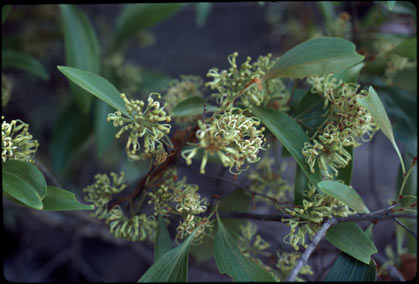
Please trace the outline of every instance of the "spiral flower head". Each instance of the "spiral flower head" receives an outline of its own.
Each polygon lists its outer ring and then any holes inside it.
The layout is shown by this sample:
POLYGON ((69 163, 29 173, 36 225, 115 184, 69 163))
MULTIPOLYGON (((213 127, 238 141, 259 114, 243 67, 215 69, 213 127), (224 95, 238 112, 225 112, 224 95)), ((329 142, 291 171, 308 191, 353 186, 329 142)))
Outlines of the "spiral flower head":
POLYGON ((158 145, 162 145, 162 138, 170 132, 171 124, 162 122, 171 122, 171 117, 167 115, 164 109, 165 106, 161 106, 159 101, 153 99, 153 95, 156 95, 160 100, 160 95, 152 92, 147 100, 148 104, 145 108, 145 103, 141 100, 128 100, 124 94, 121 94, 121 97, 125 103, 126 108, 130 116, 128 117, 123 116, 119 111, 108 114, 107 121, 113 121, 113 125, 121 128, 115 136, 118 139, 125 131, 130 130, 129 137, 126 146, 126 152, 129 158, 136 160, 140 159, 140 155, 136 154, 140 149, 140 142, 138 141, 139 137, 144 139, 144 152, 147 153, 157 151, 159 151, 158 145))
POLYGON ((33 136, 29 132, 29 125, 20 120, 13 120, 9 123, 4 120, 4 116, 2 116, 2 161, 3 163, 10 159, 23 161, 30 162, 34 162, 33 159, 39 145, 38 141, 33 139, 33 136))
POLYGON ((266 140, 263 135, 264 127, 258 129, 260 121, 253 117, 248 117, 243 114, 243 110, 236 108, 229 108, 223 114, 218 114, 208 122, 198 121, 199 129, 196 133, 199 142, 194 144, 193 148, 183 151, 182 155, 186 160, 187 164, 191 164, 193 157, 197 154, 199 149, 204 149, 204 154, 200 170, 201 174, 205 173, 205 168, 209 155, 217 154, 224 166, 229 168, 231 173, 235 174, 239 174, 247 169, 242 169, 243 163, 254 163, 260 160, 257 155, 260 150, 266 150, 265 145, 266 140), (234 166, 237 172, 231 171, 234 166))

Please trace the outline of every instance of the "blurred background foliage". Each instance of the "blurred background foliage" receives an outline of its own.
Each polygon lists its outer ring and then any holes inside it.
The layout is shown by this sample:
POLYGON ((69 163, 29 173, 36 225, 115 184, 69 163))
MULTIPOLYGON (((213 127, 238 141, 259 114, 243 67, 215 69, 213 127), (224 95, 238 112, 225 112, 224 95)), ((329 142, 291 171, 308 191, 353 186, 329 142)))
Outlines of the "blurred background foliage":
MULTIPOLYGON (((238 51, 240 61, 269 53, 278 56, 299 43, 317 36, 331 36, 344 38, 355 43, 358 52, 365 56, 365 61, 345 74, 364 87, 372 85, 380 96, 392 121, 396 139, 402 150, 407 166, 417 154, 417 92, 416 7, 410 2, 396 1, 362 2, 343 1, 339 2, 274 2, 236 3, 64 5, 7 5, 2 7, 2 112, 7 120, 20 119, 30 124, 30 131, 41 145, 35 158, 51 172, 49 178, 58 180, 63 187, 71 190, 82 200, 81 189, 92 183, 96 173, 125 171, 129 183, 135 182, 148 168, 148 163, 132 163, 125 158, 123 142, 114 140, 115 128, 105 120, 110 107, 69 82, 57 69, 56 65, 68 65, 100 74, 129 96, 144 99, 151 92, 166 92, 170 81, 188 74, 204 77, 211 67, 226 68, 228 54, 238 51)), ((45 214, 20 208, 4 201, 3 210, 5 234, 4 275, 9 281, 136 281, 153 262, 152 243, 134 244, 114 239, 106 233, 106 226, 97 222, 98 231, 81 233, 86 216, 73 221, 71 213, 45 214)), ((401 173, 396 155, 382 134, 378 132, 373 141, 354 150, 353 187, 360 191, 371 211, 386 206, 388 200, 395 199, 401 173)), ((178 161, 179 171, 188 176, 188 182, 200 184, 202 195, 209 197, 213 194, 230 195, 224 202, 228 210, 246 211, 252 206, 251 198, 227 183, 220 187, 220 183, 200 176, 195 168, 188 171, 183 161, 178 161)), ((386 247, 386 258, 402 266, 401 254, 416 258, 416 241, 398 227, 395 235, 381 223, 373 233, 380 237, 375 242, 381 252, 386 247)), ((208 261, 211 245, 193 250, 194 259, 190 266, 190 281, 229 281, 228 277, 219 275, 213 261, 208 261)), ((281 248, 276 225, 259 223, 260 234, 277 249, 281 248)), ((314 266, 315 276, 307 276, 307 280, 314 280, 330 267, 330 249, 322 247, 325 251, 312 256, 325 260, 314 266)), ((283 175, 293 184, 296 163, 283 153, 275 159, 291 164, 283 175)), ((301 79, 295 84, 284 80, 289 89, 295 89, 294 101, 301 99, 307 87, 301 79)), ((416 196, 416 171, 409 180, 408 193, 416 196)), ((210 173, 215 175, 224 174, 219 164, 211 164, 210 173)), ((253 209, 265 214, 269 209, 252 205, 253 209)), ((237 226, 238 222, 226 222, 225 226, 237 226)), ((386 278, 384 270, 379 279, 386 278)))

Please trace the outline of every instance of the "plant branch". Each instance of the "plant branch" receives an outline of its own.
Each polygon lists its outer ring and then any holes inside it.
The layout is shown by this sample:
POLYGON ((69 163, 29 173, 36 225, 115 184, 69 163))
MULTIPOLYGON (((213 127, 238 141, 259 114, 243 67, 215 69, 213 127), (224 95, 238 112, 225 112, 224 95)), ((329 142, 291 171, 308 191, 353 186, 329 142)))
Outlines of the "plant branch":
POLYGON ((411 230, 401 222, 395 218, 393 218, 394 221, 408 232, 416 239, 417 239, 417 234, 413 231, 411 230))

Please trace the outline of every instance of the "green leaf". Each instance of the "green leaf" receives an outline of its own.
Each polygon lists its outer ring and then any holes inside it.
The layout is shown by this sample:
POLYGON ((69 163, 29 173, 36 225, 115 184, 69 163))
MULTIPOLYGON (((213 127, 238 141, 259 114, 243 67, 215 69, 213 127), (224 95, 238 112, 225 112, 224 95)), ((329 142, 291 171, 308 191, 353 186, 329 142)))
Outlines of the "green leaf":
POLYGON ((343 82, 352 83, 357 83, 359 78, 360 72, 365 65, 366 64, 362 62, 352 66, 341 71, 336 73, 336 74, 333 76, 339 80, 343 80, 343 82))
POLYGON ((213 4, 211 3, 205 2, 195 3, 196 17, 196 22, 197 26, 201 28, 205 26, 208 16, 213 6, 213 4))
POLYGON ((253 106, 251 109, 252 113, 261 120, 264 125, 270 130, 294 158, 299 166, 312 184, 317 185, 321 180, 320 172, 317 166, 316 167, 315 173, 311 173, 309 168, 305 161, 303 154, 301 152, 304 146, 304 142, 309 142, 309 139, 299 124, 283 112, 265 108, 253 106))
POLYGON ((304 174, 300 167, 297 164, 296 169, 295 179, 294 188, 294 204, 297 205, 303 205, 303 196, 304 192, 308 187, 307 177, 304 174))
MULTIPOLYGON (((100 69, 100 46, 93 27, 84 13, 82 13, 80 9, 73 5, 60 5, 61 14, 61 18, 63 29, 65 45, 66 63, 69 66, 78 68, 98 74, 100 69)), ((82 110, 87 113, 90 108, 92 97, 84 90, 70 82, 71 89, 75 95, 75 98, 82 110)))
POLYGON ((156 235, 154 251, 154 262, 157 262, 164 254, 172 249, 172 241, 169 234, 168 230, 166 226, 165 219, 160 215, 159 214, 158 221, 158 226, 156 231, 156 235))
POLYGON ((344 203, 350 208, 357 212, 362 213, 369 213, 368 209, 365 205, 360 195, 352 188, 345 184, 341 183, 337 181, 329 180, 325 180, 318 183, 318 187, 321 192, 325 194, 330 195, 340 201, 344 203))
MULTIPOLYGON (((225 196, 223 195, 217 212, 227 211, 242 212, 248 212, 249 208, 251 204, 252 197, 245 189, 241 188, 237 188, 237 189, 225 196)), ((234 232, 240 232, 240 226, 245 225, 247 221, 243 220, 239 220, 236 218, 223 218, 224 226, 230 230, 234 232)))
POLYGON ((393 10, 394 6, 395 6, 397 1, 386 1, 385 5, 388 10, 391 11, 393 10))
POLYGON ((402 157, 395 141, 394 137, 391 123, 388 117, 384 107, 378 95, 372 86, 370 86, 368 96, 360 98, 357 98, 358 103, 369 111, 375 122, 379 127, 384 134, 391 142, 396 152, 399 157, 404 173, 405 169, 402 157))
POLYGON ((14 68, 22 70, 30 73, 43 80, 49 80, 50 77, 48 73, 41 63, 41 62, 36 59, 30 55, 24 53, 9 49, 2 49, 2 68, 14 68))
POLYGON ((323 281, 330 282, 376 282, 376 265, 373 259, 371 259, 369 264, 366 264, 344 253, 341 253, 334 263, 332 267, 323 281))
POLYGON ((107 115, 114 111, 111 107, 102 101, 98 100, 95 105, 94 118, 94 128, 98 155, 101 156, 109 147, 115 139, 115 135, 118 129, 114 127, 112 123, 107 121, 107 115))
POLYGON ((370 238, 367 233, 362 230, 356 223, 352 222, 343 222, 335 225, 330 228, 326 233, 326 237, 329 242, 336 247, 342 251, 348 254, 354 258, 368 265, 370 263, 371 255, 376 253, 377 250, 373 242, 370 238))
POLYGON ((4 5, 2 8, 2 25, 4 24, 12 8, 12 5, 4 5))
POLYGON ((140 31, 151 27, 172 15, 185 5, 181 3, 166 3, 162 4, 150 3, 142 3, 140 4, 125 4, 116 21, 116 30, 115 28, 113 47, 115 48, 121 44, 125 40, 133 36, 140 31))
MULTIPOLYGON (((196 96, 191 96, 178 103, 173 109, 171 112, 172 115, 176 117, 186 116, 201 115, 203 114, 205 102, 203 98, 196 96)), ((208 104, 206 104, 206 111, 209 112, 213 112, 219 109, 215 106, 208 104)))
POLYGON ((178 246, 172 249, 161 256, 144 274, 137 282, 187 282, 188 274, 188 255, 191 243, 194 236, 197 231, 196 228, 189 237, 185 240, 178 246))
POLYGON ((404 41, 400 44, 388 52, 390 53, 394 53, 403 57, 405 57, 411 60, 416 60, 417 58, 417 37, 413 37, 404 41))
POLYGON ((351 185, 352 176, 353 166, 353 158, 354 160, 353 152, 353 148, 351 147, 345 147, 344 149, 350 154, 352 158, 349 162, 347 166, 344 168, 340 169, 337 178, 337 180, 342 180, 347 186, 351 185))
POLYGON ((65 66, 57 66, 58 69, 68 78, 73 82, 93 95, 97 97, 117 110, 126 115, 130 117, 125 107, 124 102, 120 96, 120 92, 108 81, 102 77, 87 71, 76 68, 65 66))
POLYGON ((217 222, 218 230, 215 237, 214 244, 214 253, 216 264, 220 272, 228 274, 235 282, 275 282, 272 274, 268 272, 257 263, 253 262, 241 254, 237 245, 237 241, 229 231, 224 226, 217 214, 217 222))
POLYGON ((354 44, 341 38, 327 37, 319 37, 303 42, 290 50, 280 57, 278 61, 273 67, 265 76, 264 80, 280 77, 301 78, 309 76, 320 76, 325 74, 338 72, 363 60, 364 57, 356 53, 355 46, 354 44))
POLYGON ((30 208, 38 209, 42 209, 43 207, 41 200, 44 198, 47 192, 47 186, 43 175, 33 164, 16 160, 9 160, 2 164, 2 187, 5 193, 9 194, 9 195, 30 208))
POLYGON ((73 103, 64 109, 58 118, 54 127, 51 140, 50 149, 52 165, 54 171, 60 174, 70 165, 74 157, 75 153, 86 140, 92 131, 92 122, 89 115, 82 113, 79 107, 73 103))
POLYGON ((51 186, 47 186, 47 193, 45 197, 42 201, 43 205, 43 210, 50 211, 57 211, 78 210, 90 210, 94 209, 94 205, 88 205, 80 203, 72 192, 57 187, 51 186))

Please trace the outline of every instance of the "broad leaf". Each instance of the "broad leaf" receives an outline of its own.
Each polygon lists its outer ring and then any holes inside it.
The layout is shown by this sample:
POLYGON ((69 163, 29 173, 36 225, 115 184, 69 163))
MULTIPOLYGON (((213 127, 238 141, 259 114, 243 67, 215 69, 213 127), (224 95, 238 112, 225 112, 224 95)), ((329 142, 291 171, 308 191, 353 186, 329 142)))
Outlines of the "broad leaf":
POLYGON ((299 124, 283 112, 265 108, 253 106, 251 109, 252 113, 261 120, 264 125, 270 130, 293 157, 308 179, 313 185, 317 185, 321 180, 320 172, 317 166, 315 168, 315 173, 311 173, 309 168, 305 161, 303 154, 301 152, 304 146, 304 142, 309 142, 309 139, 302 129, 299 124))
POLYGON ((357 100, 359 104, 368 110, 373 118, 375 123, 377 124, 384 134, 391 142, 398 155, 404 172, 405 172, 405 169, 402 157, 396 143, 394 137, 391 123, 388 117, 384 107, 378 95, 372 86, 370 86, 368 96, 360 98, 358 96, 357 100))
POLYGON ((97 150, 98 155, 101 156, 109 147, 115 139, 115 135, 118 129, 114 127, 112 123, 107 121, 107 115, 114 110, 107 104, 100 100, 95 102, 94 121, 94 127, 97 150))
POLYGON ((156 231, 156 235, 154 251, 154 262, 158 261, 159 258, 167 252, 171 250, 172 248, 172 241, 169 234, 165 221, 164 217, 160 216, 159 214, 158 221, 158 226, 156 231))
POLYGON ((361 61, 365 58, 357 53, 356 52, 354 44, 341 38, 327 37, 319 37, 303 42, 290 50, 280 57, 278 61, 273 67, 265 76, 265 80, 279 77, 302 78, 309 76, 319 76, 340 71, 361 61))
POLYGON ((33 164, 16 160, 9 160, 2 165, 2 187, 5 193, 9 194, 9 195, 30 208, 38 209, 42 209, 43 207, 41 200, 45 197, 47 190, 47 186, 43 175, 33 164))
POLYGON ((97 97, 117 110, 126 115, 129 116, 125 106, 124 102, 120 96, 120 92, 108 81, 102 77, 87 71, 76 68, 65 66, 57 66, 58 69, 68 78, 73 82, 93 95, 97 97))
POLYGON ((217 222, 218 230, 215 237, 214 244, 214 253, 216 264, 220 272, 228 274, 235 282, 273 282, 275 281, 271 273, 268 272, 257 263, 253 262, 241 254, 237 245, 237 241, 229 231, 224 226, 217 214, 217 222))
MULTIPOLYGON (((100 46, 93 27, 84 13, 82 13, 80 9, 73 5, 60 5, 62 25, 63 29, 65 45, 66 63, 69 66, 78 68, 98 74, 100 69, 100 46)), ((84 112, 88 112, 90 108, 92 97, 84 90, 70 82, 71 88, 79 105, 84 112)))
POLYGON ((335 74, 334 77, 338 79, 339 80, 340 78, 343 82, 352 83, 357 83, 359 78, 360 72, 365 65, 366 64, 362 62, 357 64, 343 70, 335 74))
POLYGON ((43 205, 43 210, 52 211, 57 211, 78 210, 90 210, 94 209, 94 205, 88 205, 80 203, 72 192, 57 187, 51 186, 47 186, 47 193, 45 197, 42 201, 43 205))
POLYGON ((125 4, 116 21, 116 29, 114 35, 113 47, 115 48, 121 44, 125 40, 133 36, 138 32, 144 29, 149 28, 172 15, 180 9, 185 4, 179 3, 142 3, 140 4, 125 4))
POLYGON ((344 253, 341 253, 334 263, 332 267, 323 281, 332 282, 376 282, 376 265, 373 259, 371 259, 369 264, 366 264, 344 253))
POLYGON ((365 205, 360 195, 352 188, 345 184, 341 183, 337 181, 329 180, 325 180, 318 183, 318 187, 321 192, 332 196, 345 204, 350 208, 355 211, 359 213, 369 213, 368 209, 365 205))
POLYGON ((171 114, 176 117, 185 116, 202 115, 204 111, 204 103, 207 112, 213 112, 219 109, 215 106, 209 104, 205 104, 205 102, 203 98, 196 96, 192 96, 187 98, 180 102, 172 109, 171 114))
POLYGON ((2 68, 14 68, 22 70, 30 73, 43 80, 49 80, 50 77, 47 71, 43 66, 40 61, 39 61, 30 55, 24 53, 9 49, 2 49, 2 68))
POLYGON ((191 243, 194 236, 197 231, 196 228, 191 235, 186 239, 178 246, 172 249, 161 256, 144 274, 137 282, 187 282, 188 274, 188 255, 191 243))
POLYGON ((371 255, 377 253, 377 249, 367 233, 362 230, 356 223, 352 222, 343 222, 335 225, 330 228, 326 233, 326 237, 329 242, 336 247, 354 258, 368 265, 371 259, 371 255))
MULTIPOLYGON (((252 196, 242 188, 237 188, 232 192, 227 195, 223 195, 218 210, 220 213, 224 211, 244 212, 248 212, 252 200, 252 196)), ((240 232, 240 226, 241 226, 246 224, 246 220, 234 218, 223 218, 223 222, 225 227, 232 231, 237 233, 240 232)), ((217 186, 219 192, 215 191, 214 193, 222 194, 222 187, 217 186)))
POLYGON ((89 115, 81 112, 79 107, 73 103, 63 110, 57 119, 53 129, 50 147, 50 156, 53 168, 56 173, 60 174, 68 167, 69 167, 74 157, 76 152, 86 140, 92 131, 92 122, 89 115))

